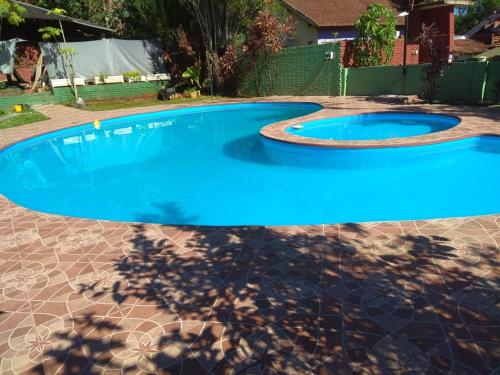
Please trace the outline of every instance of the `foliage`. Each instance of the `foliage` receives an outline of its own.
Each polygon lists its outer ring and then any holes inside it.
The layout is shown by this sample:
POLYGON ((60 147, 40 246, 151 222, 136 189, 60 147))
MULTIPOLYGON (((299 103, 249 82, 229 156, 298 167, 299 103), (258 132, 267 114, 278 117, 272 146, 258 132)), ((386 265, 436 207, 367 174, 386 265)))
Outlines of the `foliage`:
MULTIPOLYGON (((133 15, 136 12, 138 0, 45 0, 28 0, 29 3, 46 8, 56 10, 64 8, 64 13, 53 13, 58 14, 67 14, 70 16, 85 19, 100 25, 113 29, 119 34, 126 34, 126 27, 130 28, 130 33, 126 36, 134 35, 136 27, 132 21, 133 15)), ((138 23, 139 27, 146 23, 138 23)))
POLYGON ((48 27, 43 27, 38 30, 41 35, 42 39, 47 41, 54 37, 57 37, 61 35, 61 31, 60 28, 48 27))
POLYGON ((225 80, 234 76, 236 72, 236 67, 239 58, 237 48, 235 43, 230 43, 226 48, 225 52, 219 59, 220 67, 222 76, 225 80))
POLYGON ((202 87, 201 80, 201 66, 199 65, 189 66, 182 74, 182 79, 187 79, 190 83, 191 85, 195 86, 195 89, 201 89, 202 87))
POLYGON ((435 99, 438 88, 438 79, 443 76, 450 64, 447 58, 443 58, 443 54, 436 43, 441 34, 438 28, 435 24, 427 25, 423 23, 421 28, 421 32, 416 41, 421 47, 429 52, 430 60, 430 65, 424 70, 424 74, 422 78, 422 97, 426 103, 433 103, 435 99))
POLYGON ((57 15, 65 15, 67 13, 64 9, 55 7, 47 12, 48 15, 52 14, 57 15))
MULTIPOLYGON (((70 79, 74 95, 76 101, 79 100, 77 87, 75 81, 76 76, 73 63, 73 58, 77 53, 76 49, 68 47, 63 47, 59 44, 58 37, 62 37, 64 44, 66 44, 66 40, 63 25, 59 19, 59 28, 49 27, 43 27, 38 30, 41 34, 43 40, 49 40, 53 39, 57 46, 57 51, 61 57, 62 61, 63 67, 66 73, 66 76, 70 79)), ((51 14, 62 15, 66 14, 66 10, 59 8, 55 8, 48 11, 47 14, 51 14)))
POLYGON ((1 38, 3 19, 6 19, 7 22, 12 25, 17 26, 24 22, 24 14, 26 13, 26 9, 21 5, 10 0, 0 0, 0 41, 1 38))
POLYGON ((290 18, 283 22, 277 17, 269 11, 265 10, 259 12, 250 27, 250 37, 244 45, 244 51, 253 59, 260 55, 264 54, 275 55, 281 52, 282 50, 285 39, 291 36, 294 30, 293 27, 293 22, 290 18))
POLYGON ((206 69, 206 74, 217 87, 221 87, 224 82, 220 58, 226 51, 229 45, 243 39, 242 36, 246 35, 254 20, 258 13, 263 10, 276 11, 282 7, 274 0, 256 0, 252 1, 238 0, 180 0, 180 4, 185 7, 186 11, 196 20, 196 27, 192 29, 193 35, 201 35, 200 48, 201 52, 200 56, 203 58, 206 69))
POLYGON ((397 21, 395 16, 390 9, 380 4, 375 3, 368 6, 366 12, 356 21, 354 26, 357 34, 354 43, 354 61, 357 66, 378 66, 388 62, 392 59, 396 35, 396 25, 397 21))
POLYGON ((99 80, 100 83, 104 83, 106 78, 108 77, 107 74, 103 73, 105 72, 100 72, 98 76, 99 80))
POLYGON ((471 7, 463 8, 459 8, 459 14, 455 18, 455 33, 459 35, 463 34, 475 26, 483 20, 489 16, 494 13, 494 11, 500 8, 500 0, 476 0, 471 7))
POLYGON ((127 71, 123 73, 123 76, 129 80, 132 81, 140 81, 141 77, 141 73, 139 71, 135 70, 136 71, 127 71))
POLYGON ((8 0, 0 0, 0 17, 1 19, 5 18, 9 24, 16 26, 20 25, 24 21, 23 17, 27 10, 19 4, 8 0))
POLYGON ((246 39, 243 45, 244 65, 240 61, 236 61, 235 65, 242 66, 244 71, 233 69, 233 76, 237 73, 245 73, 255 66, 257 66, 256 84, 258 96, 260 94, 260 89, 262 81, 266 72, 271 88, 273 85, 273 74, 270 68, 272 56, 279 54, 282 51, 285 40, 292 36, 294 29, 293 19, 282 17, 267 10, 261 10, 257 15, 250 25, 250 29, 246 39))
POLYGON ((58 50, 58 51, 61 55, 68 56, 74 56, 77 54, 77 50, 75 48, 65 47, 60 47, 58 50))

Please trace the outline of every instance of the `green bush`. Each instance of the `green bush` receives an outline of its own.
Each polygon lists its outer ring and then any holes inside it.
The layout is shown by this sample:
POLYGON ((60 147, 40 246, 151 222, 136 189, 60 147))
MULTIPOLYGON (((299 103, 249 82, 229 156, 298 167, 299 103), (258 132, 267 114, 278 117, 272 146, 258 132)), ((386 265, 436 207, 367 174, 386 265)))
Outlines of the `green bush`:
POLYGON ((355 23, 356 37, 354 41, 354 61, 357 66, 378 66, 391 61, 393 54, 396 37, 396 28, 397 20, 390 9, 380 4, 375 3, 368 6, 366 11, 355 23))
POLYGON ((141 73, 138 71, 127 71, 123 73, 124 78, 126 78, 131 81, 140 81, 141 77, 141 73))

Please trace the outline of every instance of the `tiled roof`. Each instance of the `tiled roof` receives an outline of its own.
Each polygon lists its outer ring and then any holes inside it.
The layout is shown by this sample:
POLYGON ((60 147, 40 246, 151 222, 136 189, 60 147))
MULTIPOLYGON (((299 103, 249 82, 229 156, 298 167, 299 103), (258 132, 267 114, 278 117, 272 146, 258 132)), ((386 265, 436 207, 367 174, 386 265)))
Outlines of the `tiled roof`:
POLYGON ((472 39, 456 39, 454 42, 454 46, 453 53, 460 55, 475 55, 485 51, 489 49, 488 45, 480 41, 472 39))
MULTIPOLYGON (((359 17, 367 8, 371 4, 375 2, 372 0, 282 0, 285 6, 301 16, 317 27, 333 27, 352 26, 359 17)), ((389 7, 397 14, 400 8, 401 0, 378 0, 377 2, 389 7)), ((404 24, 404 18, 398 17, 398 24, 404 24)))

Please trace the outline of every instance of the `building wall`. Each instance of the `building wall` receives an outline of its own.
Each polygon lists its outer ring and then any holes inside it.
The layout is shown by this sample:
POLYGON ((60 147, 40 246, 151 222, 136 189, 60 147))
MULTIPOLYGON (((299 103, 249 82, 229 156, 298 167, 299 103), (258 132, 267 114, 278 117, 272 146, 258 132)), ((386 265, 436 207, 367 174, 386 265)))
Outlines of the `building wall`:
POLYGON ((294 21, 295 27, 294 38, 287 43, 287 47, 294 47, 314 44, 318 44, 318 33, 316 28, 311 25, 302 18, 292 13, 290 13, 294 21))
MULTIPOLYGON (((427 25, 435 24, 440 31, 440 35, 435 41, 435 46, 440 52, 442 59, 448 58, 454 47, 454 6, 442 6, 433 8, 413 11, 409 18, 408 43, 409 47, 408 51, 407 60, 407 64, 425 63, 430 61, 430 56, 429 52, 415 45, 415 40, 421 33, 423 22, 427 25)), ((353 39, 356 34, 353 27, 341 27, 321 28, 317 30, 298 15, 292 14, 296 23, 296 33, 294 39, 289 44, 289 46, 300 46, 320 43, 333 42, 335 32, 337 39, 353 39)), ((391 65, 401 65, 403 60, 403 52, 402 43, 399 38, 396 44, 394 57, 391 62, 391 65)), ((352 47, 348 42, 342 42, 344 45, 342 55, 342 59, 344 66, 352 66, 351 56, 349 52, 352 47)), ((398 36, 404 33, 404 26, 398 26, 398 36)))
MULTIPOLYGON (((331 42, 337 39, 345 39, 350 40, 356 38, 356 32, 354 27, 331 27, 329 28, 322 28, 318 30, 318 39, 319 43, 326 42, 331 42)), ((404 33, 404 26, 397 26, 397 38, 404 33)))
MULTIPOLYGON (((423 24, 430 25, 434 23, 438 29, 440 36, 435 39, 434 45, 440 52, 441 58, 446 59, 454 48, 454 6, 444 6, 429 9, 419 10, 411 13, 409 25, 409 41, 413 43, 417 37, 421 34, 423 24)), ((428 51, 421 49, 419 63, 430 62, 430 56, 428 51)))
MULTIPOLYGON (((349 67, 354 66, 353 55, 353 40, 341 41, 341 62, 344 67, 349 67)), ((388 65, 402 65, 404 60, 404 38, 398 38, 396 41, 392 58, 388 65)), ((413 43, 409 43, 407 47, 407 65, 418 64, 419 62, 419 55, 420 45, 413 43)))

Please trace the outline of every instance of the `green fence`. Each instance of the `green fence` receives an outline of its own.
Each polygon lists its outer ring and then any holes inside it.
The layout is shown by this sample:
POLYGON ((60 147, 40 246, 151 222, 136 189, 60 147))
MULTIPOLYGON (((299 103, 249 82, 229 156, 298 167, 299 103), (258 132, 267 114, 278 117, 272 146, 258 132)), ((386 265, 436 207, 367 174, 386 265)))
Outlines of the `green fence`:
MULTIPOLYGON (((339 95, 370 96, 392 94, 404 95, 421 94, 425 65, 408 66, 404 72, 402 66, 390 66, 342 69, 339 59, 339 45, 329 44, 291 48, 287 48, 279 55, 271 58, 270 64, 257 64, 245 77, 240 88, 241 94, 247 96, 280 95, 339 95), (333 52, 334 60, 324 59, 327 52, 333 52)), ((439 80, 438 85, 437 100, 454 103, 492 103, 500 101, 500 61, 474 62, 454 63, 439 80)), ((93 85, 79 87, 79 94, 83 99, 88 100, 122 97, 131 97, 157 93, 162 83, 158 82, 140 82, 142 83, 93 85)), ((37 93, 6 97, 0 97, 0 109, 9 108, 16 104, 49 104, 70 102, 73 98, 70 88, 55 88, 52 92, 37 93)))
MULTIPOLYGON (((495 101, 497 83, 500 79, 500 61, 474 62, 454 63, 446 70, 444 76, 438 80, 437 100, 452 103, 487 103, 495 101)), ((424 71, 427 65, 407 66, 405 73, 402 66, 389 66, 345 69, 346 82, 344 95, 351 95, 371 96, 392 94, 401 95, 422 94, 422 81, 425 74, 424 71)))
POLYGON ((340 46, 336 44, 326 44, 283 49, 282 53, 269 59, 267 63, 260 59, 245 76, 240 86, 240 93, 245 96, 286 95, 295 95, 299 96, 310 95, 342 95, 342 76, 343 70, 340 64, 340 46), (325 54, 333 53, 333 59, 326 59, 325 54))
MULTIPOLYGON (((161 86, 161 82, 135 82, 137 83, 114 84, 90 85, 78 87, 78 95, 85 100, 93 100, 109 98, 128 97, 132 97, 158 93, 161 86)), ((57 102, 62 103, 70 102, 73 98, 72 90, 68 87, 63 87, 61 88, 55 88, 53 91, 57 102)))
MULTIPOLYGON (((133 97, 158 93, 162 83, 158 82, 139 82, 135 83, 115 84, 91 85, 78 87, 78 94, 85 100, 90 100, 123 97, 133 97)), ((54 88, 51 92, 35 93, 4 97, 0 97, 0 108, 9 108, 16 104, 30 104, 28 105, 44 104, 67 103, 73 101, 73 95, 69 87, 54 88)))
POLYGON ((484 97, 484 101, 490 103, 500 103, 500 61, 491 61, 488 66, 486 83, 485 84, 484 97))
POLYGON ((22 94, 14 96, 5 96, 0 97, 0 109, 4 109, 9 108, 17 104, 26 104, 30 105, 49 104, 53 104, 57 102, 54 96, 51 92, 45 92, 41 93, 22 94))

